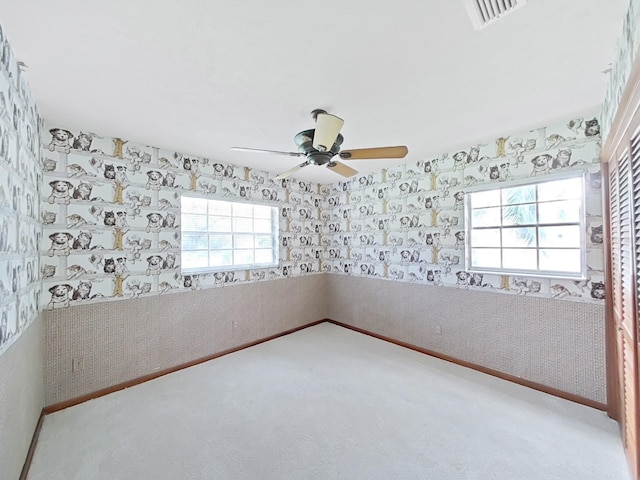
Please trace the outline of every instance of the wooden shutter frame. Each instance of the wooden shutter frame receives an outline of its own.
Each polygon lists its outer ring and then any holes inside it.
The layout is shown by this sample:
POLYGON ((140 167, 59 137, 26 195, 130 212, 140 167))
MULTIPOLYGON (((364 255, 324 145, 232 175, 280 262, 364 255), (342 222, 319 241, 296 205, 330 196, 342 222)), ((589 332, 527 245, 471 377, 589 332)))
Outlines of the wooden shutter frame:
POLYGON ((617 351, 615 347, 616 331, 613 322, 611 255, 611 237, 609 203, 610 195, 608 178, 611 170, 609 163, 612 160, 616 161, 626 148, 630 148, 630 139, 633 133, 640 125, 640 54, 634 61, 633 67, 607 138, 603 139, 603 144, 600 157, 602 165, 603 191, 603 206, 605 262, 605 304, 606 324, 605 333, 606 337, 607 381, 607 413, 612 419, 620 420, 620 405, 618 396, 619 382, 616 366, 617 351))
POLYGON ((631 469, 638 479, 640 468, 638 457, 640 432, 637 407, 640 401, 638 374, 640 367, 638 348, 640 337, 638 330, 638 303, 640 287, 638 283, 640 226, 640 198, 640 174, 634 178, 634 171, 640 172, 640 146, 637 157, 633 156, 633 140, 640 142, 640 56, 636 61, 610 132, 603 146, 601 157, 603 164, 604 196, 605 251, 606 299, 606 322, 605 326, 607 367, 607 413, 621 423, 621 434, 626 442, 626 427, 631 426, 635 443, 628 452, 631 469), (628 190, 629 228, 629 266, 623 260, 623 232, 620 224, 617 228, 621 247, 616 251, 616 235, 614 222, 620 220, 623 205, 621 201, 621 187, 624 182, 628 190), (631 318, 632 342, 625 342, 624 338, 630 337, 623 331, 617 331, 614 301, 624 302, 619 306, 622 310, 621 322, 627 324, 624 319, 631 318), (624 363, 626 355, 618 349, 627 347, 631 347, 632 368, 626 370, 633 372, 632 381, 625 383, 624 373, 626 367, 624 363), (628 170, 624 176, 620 176, 619 161, 628 154, 628 170), (625 409, 623 395, 632 395, 633 399, 625 409), (614 280, 619 280, 621 291, 616 294, 614 280), (622 296, 625 286, 629 287, 628 298, 622 296), (617 205, 611 205, 611 199, 616 199, 617 205), (620 254, 620 258, 613 258, 613 253, 620 254), (631 410, 627 418, 624 413, 631 410), (612 179, 616 180, 615 186, 612 179))
POLYGON ((619 384, 617 362, 616 330, 613 313, 613 293, 612 236, 610 203, 611 187, 609 162, 602 164, 604 216, 604 241, 603 245, 605 252, 605 337, 607 404, 607 414, 616 421, 621 421, 621 404, 619 396, 619 384))

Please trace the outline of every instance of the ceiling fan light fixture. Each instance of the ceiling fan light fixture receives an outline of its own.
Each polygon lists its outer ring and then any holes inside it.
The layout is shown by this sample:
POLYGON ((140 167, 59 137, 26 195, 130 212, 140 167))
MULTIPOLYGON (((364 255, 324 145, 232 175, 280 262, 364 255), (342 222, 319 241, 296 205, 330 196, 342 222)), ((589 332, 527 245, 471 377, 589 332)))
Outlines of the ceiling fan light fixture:
POLYGON ((317 115, 315 132, 313 140, 313 147, 320 152, 325 152, 331 149, 337 138, 344 123, 344 120, 334 115, 324 113, 317 115))

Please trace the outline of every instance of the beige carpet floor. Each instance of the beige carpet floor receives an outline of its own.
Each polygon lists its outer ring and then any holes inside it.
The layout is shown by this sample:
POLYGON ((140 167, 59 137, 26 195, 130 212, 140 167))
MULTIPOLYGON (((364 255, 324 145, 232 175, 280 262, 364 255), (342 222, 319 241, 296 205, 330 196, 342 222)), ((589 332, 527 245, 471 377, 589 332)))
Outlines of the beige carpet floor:
POLYGON ((616 425, 604 413, 445 362, 330 324, 323 324, 46 416, 29 476, 31 480, 163 479, 262 480, 298 479, 401 480, 409 479, 458 480, 464 479, 485 480, 629 480, 616 425))

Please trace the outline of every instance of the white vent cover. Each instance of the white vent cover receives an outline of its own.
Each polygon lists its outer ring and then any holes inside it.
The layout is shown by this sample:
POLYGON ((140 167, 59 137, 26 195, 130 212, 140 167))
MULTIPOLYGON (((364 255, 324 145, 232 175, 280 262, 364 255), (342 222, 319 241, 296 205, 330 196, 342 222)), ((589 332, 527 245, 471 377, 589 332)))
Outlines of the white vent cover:
POLYGON ((463 0, 466 8, 476 31, 486 27, 505 15, 525 5, 527 0, 463 0))

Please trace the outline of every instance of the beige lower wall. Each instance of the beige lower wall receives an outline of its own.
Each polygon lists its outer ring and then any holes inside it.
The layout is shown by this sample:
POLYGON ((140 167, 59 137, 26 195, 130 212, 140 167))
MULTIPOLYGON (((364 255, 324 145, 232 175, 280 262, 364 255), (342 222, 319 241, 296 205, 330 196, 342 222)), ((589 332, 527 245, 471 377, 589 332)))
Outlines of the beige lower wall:
POLYGON ((51 405, 203 357, 319 320, 326 318, 326 275, 312 275, 293 278, 135 299, 84 305, 46 312, 45 335, 45 354, 46 404, 51 405), (82 369, 72 371, 73 358, 82 358, 82 369))
POLYGON ((30 324, 21 336, 0 358, 0 478, 10 480, 18 479, 23 466, 34 431, 44 404, 43 355, 42 315, 30 324))
POLYGON ((600 304, 575 302, 491 292, 439 287, 366 278, 331 274, 328 279, 328 314, 329 318, 421 347, 602 403, 606 402, 604 321, 604 306, 600 304), (442 333, 438 335, 438 326, 442 327, 442 333))
POLYGON ((323 274, 190 292, 80 306, 47 312, 45 327, 45 367, 46 405, 51 405, 184 363, 325 318, 330 318, 383 335, 595 401, 606 404, 604 333, 604 306, 592 303, 575 302, 491 292, 439 287, 343 275, 323 274), (82 370, 72 371, 72 358, 82 358, 82 370))

